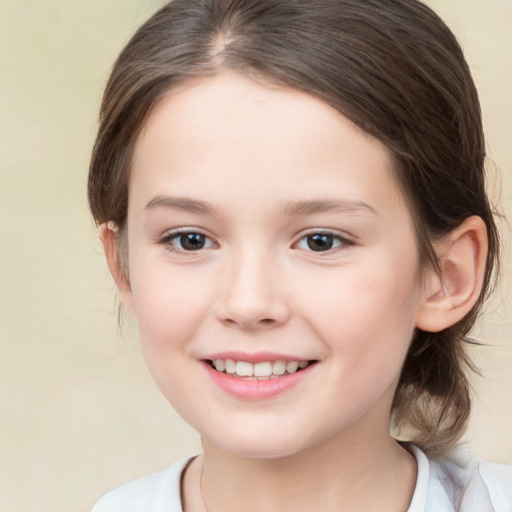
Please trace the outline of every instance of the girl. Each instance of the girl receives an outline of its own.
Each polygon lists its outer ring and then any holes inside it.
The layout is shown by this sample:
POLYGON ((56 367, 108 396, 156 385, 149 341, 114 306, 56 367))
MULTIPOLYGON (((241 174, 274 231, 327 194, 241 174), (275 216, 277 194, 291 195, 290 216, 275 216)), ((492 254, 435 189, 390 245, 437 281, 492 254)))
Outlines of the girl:
POLYGON ((130 314, 136 317, 144 358, 161 391, 187 422, 201 434, 204 453, 106 494, 93 512, 208 511, 512 511, 512 468, 462 459, 452 449, 466 425, 471 407, 466 372, 472 366, 464 351, 467 335, 489 290, 498 257, 498 236, 484 183, 484 140, 477 94, 462 52, 451 32, 433 12, 416 0, 173 0, 141 27, 117 59, 104 95, 99 132, 90 167, 89 198, 110 269, 130 314))

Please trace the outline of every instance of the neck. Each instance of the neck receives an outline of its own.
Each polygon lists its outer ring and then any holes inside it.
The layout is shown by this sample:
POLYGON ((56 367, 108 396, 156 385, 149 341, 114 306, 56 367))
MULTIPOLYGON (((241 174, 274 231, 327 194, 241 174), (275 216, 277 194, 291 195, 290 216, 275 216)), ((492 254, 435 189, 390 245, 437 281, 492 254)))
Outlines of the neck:
POLYGON ((413 457, 386 433, 380 436, 373 435, 368 438, 350 439, 346 431, 330 438, 326 441, 299 453, 282 458, 253 459, 241 458, 225 452, 203 439, 204 455, 200 472, 196 471, 201 481, 202 498, 208 512, 236 510, 257 511, 280 511, 343 510, 358 511, 369 510, 406 511, 410 502, 416 479, 416 465, 413 457))

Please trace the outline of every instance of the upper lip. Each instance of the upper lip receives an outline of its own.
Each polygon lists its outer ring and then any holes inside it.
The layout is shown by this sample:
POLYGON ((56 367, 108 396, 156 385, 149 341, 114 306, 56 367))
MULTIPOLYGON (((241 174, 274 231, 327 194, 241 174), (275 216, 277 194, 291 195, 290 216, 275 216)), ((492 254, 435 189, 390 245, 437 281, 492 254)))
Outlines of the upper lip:
POLYGON ((301 361, 310 361, 310 358, 273 352, 264 352, 250 353, 238 351, 225 351, 223 352, 213 353, 201 358, 204 360, 209 360, 214 361, 218 359, 223 360, 231 359, 229 360, 248 362, 254 364, 263 362, 286 361, 284 362, 301 361))

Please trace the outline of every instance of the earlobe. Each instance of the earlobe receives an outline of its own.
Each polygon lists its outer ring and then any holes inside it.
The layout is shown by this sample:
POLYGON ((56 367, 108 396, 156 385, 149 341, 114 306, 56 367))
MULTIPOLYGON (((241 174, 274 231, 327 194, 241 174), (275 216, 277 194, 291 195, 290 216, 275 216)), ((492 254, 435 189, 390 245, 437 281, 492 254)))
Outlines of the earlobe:
POLYGON ((135 316, 134 311, 132 294, 129 279, 127 273, 127 269, 123 268, 120 250, 120 245, 118 237, 118 227, 111 221, 99 225, 99 236, 102 243, 110 272, 121 294, 124 304, 131 315, 135 316))
POLYGON ((418 313, 416 327, 422 330, 430 332, 438 332, 453 325, 463 318, 472 308, 478 299, 482 288, 485 272, 488 247, 486 226, 481 218, 476 215, 468 218, 458 227, 448 234, 439 242, 434 245, 439 261, 440 273, 430 269, 425 292, 425 296, 418 313))

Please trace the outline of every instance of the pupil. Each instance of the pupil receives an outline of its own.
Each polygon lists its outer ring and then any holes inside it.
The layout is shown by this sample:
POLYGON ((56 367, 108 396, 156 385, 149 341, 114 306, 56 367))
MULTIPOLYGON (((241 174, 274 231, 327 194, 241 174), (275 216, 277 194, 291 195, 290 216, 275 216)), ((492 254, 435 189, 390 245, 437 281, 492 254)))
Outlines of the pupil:
POLYGON ((205 241, 205 236, 197 233, 189 233, 181 235, 180 240, 181 246, 186 250, 197 250, 203 248, 205 241))
POLYGON ((326 234, 315 234, 308 237, 307 240, 308 246, 311 250, 316 251, 325 251, 331 249, 333 245, 333 239, 332 235, 326 234))

